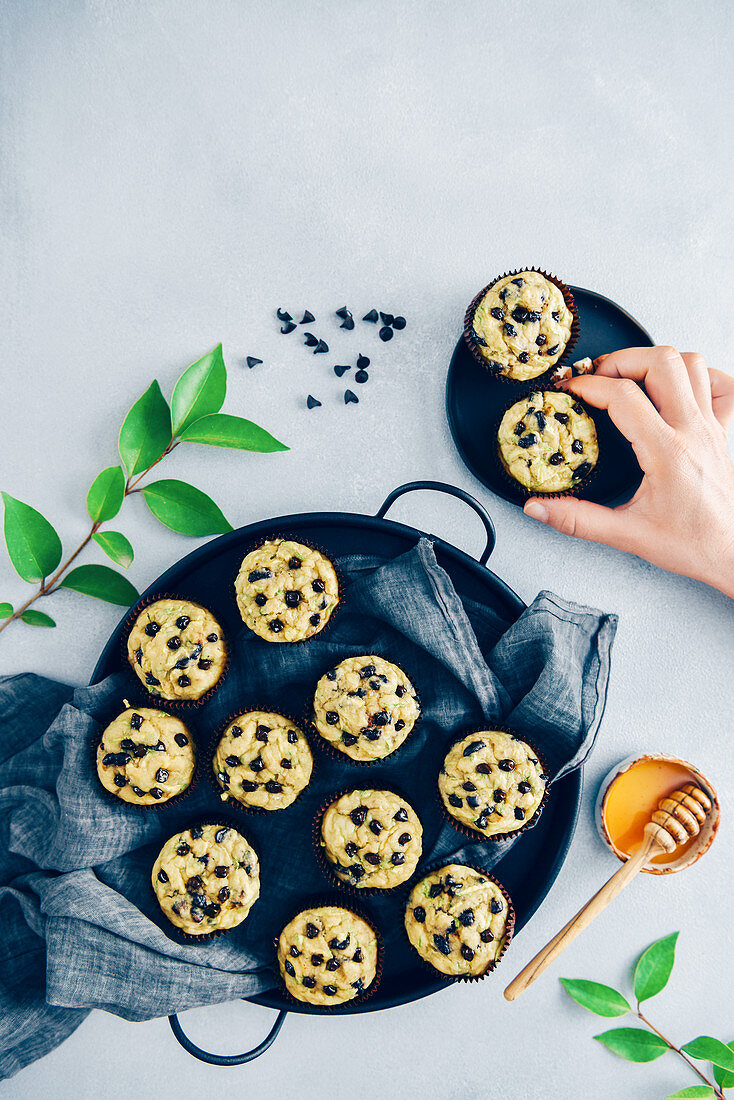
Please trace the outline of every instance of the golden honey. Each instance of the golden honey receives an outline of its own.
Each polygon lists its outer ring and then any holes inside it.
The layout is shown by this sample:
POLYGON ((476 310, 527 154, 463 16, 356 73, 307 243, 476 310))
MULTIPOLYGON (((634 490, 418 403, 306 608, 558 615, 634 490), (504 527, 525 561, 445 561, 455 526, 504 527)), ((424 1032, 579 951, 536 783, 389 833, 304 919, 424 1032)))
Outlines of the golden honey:
MULTIPOLYGON (((642 758, 621 772, 608 788, 604 801, 602 812, 604 823, 610 838, 619 851, 631 855, 643 841, 645 825, 649 822, 661 799, 690 782, 696 782, 696 776, 681 763, 671 760, 651 758, 642 758)), ((650 864, 663 864, 679 860, 695 842, 697 838, 692 838, 671 853, 663 852, 651 858, 650 864)))

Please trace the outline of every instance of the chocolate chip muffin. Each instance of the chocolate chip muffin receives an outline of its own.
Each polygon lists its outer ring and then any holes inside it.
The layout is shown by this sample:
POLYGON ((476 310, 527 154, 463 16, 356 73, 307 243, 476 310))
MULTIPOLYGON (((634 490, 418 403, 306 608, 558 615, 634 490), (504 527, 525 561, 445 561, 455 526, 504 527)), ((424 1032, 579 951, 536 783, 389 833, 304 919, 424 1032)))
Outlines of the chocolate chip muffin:
POLYGON ((497 965, 512 936, 514 925, 514 911, 508 897, 493 879, 472 867, 452 863, 430 873, 412 889, 405 913, 405 926, 410 942, 422 959, 444 974, 454 978, 480 977, 497 965))
POLYGON ((196 701, 216 685, 227 666, 227 648, 220 625, 208 610, 195 603, 184 600, 163 598, 144 607, 137 617, 127 641, 128 659, 132 669, 151 694, 172 701, 196 701))
POLYGON ((332 563, 319 551, 297 542, 285 540, 270 540, 244 556, 235 584, 236 599, 243 621, 255 633, 268 642, 296 642, 305 640, 320 632, 327 624, 339 601, 339 583, 332 563))
POLYGON ((490 369, 512 380, 525 381, 541 375, 559 360, 570 340, 573 315, 560 288, 540 273, 533 271, 524 271, 514 275, 507 275, 488 287, 479 300, 469 307, 465 324, 467 339, 475 352, 490 369))
POLYGON ((376 934, 366 921, 349 910, 334 905, 303 910, 281 932, 278 942, 277 955, 280 972, 288 992, 296 999, 314 1005, 327 1006, 350 1001, 369 989, 377 974, 378 950, 376 934))
POLYGON ((573 489, 588 477, 598 460, 599 450, 594 420, 574 395, 560 391, 536 391, 516 402, 505 413, 500 424, 497 440, 500 459, 505 470, 522 488, 533 494, 561 492, 573 489))
POLYGON ((213 767, 217 782, 222 789, 222 801, 232 800, 245 806, 273 811, 285 808, 293 802, 310 781, 313 763, 311 752, 305 735, 301 729, 287 717, 273 712, 251 711, 240 715, 226 727, 214 754, 213 767))
POLYGON ((187 934, 197 936, 234 928, 245 920, 260 891, 258 857, 243 836, 233 828, 219 824, 206 824, 181 831, 170 838, 163 847, 153 867, 152 884, 162 911, 173 924, 187 934))
POLYGON ((533 747, 503 731, 487 730, 470 734, 454 745, 447 754, 439 776, 439 792, 448 814, 463 826, 490 839, 519 831, 534 818, 544 800, 548 779, 533 747))
POLYGON ((128 708, 111 722, 104 731, 97 749, 96 762, 98 776, 104 788, 123 801, 137 805, 159 804, 167 801, 186 790, 191 782, 195 765, 194 743, 189 730, 181 720, 158 709, 144 708, 128 708))
POLYGON ((342 795, 328 806, 322 817, 320 831, 321 850, 336 876, 342 881, 357 888, 390 889, 408 880, 414 871, 422 852, 422 826, 414 810, 407 801, 388 790, 355 790, 342 795))
POLYGON ((355 761, 366 762, 386 757, 400 746, 411 731, 421 712, 415 690, 404 672, 396 665, 374 655, 349 657, 327 672, 318 682, 313 703, 313 721, 318 733, 334 747, 355 761))

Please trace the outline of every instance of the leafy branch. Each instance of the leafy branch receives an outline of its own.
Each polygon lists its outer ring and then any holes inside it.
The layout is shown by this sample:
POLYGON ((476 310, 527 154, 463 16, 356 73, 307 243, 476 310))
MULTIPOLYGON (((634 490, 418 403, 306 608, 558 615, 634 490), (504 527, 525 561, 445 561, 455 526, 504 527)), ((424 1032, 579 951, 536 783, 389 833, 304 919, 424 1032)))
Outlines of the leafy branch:
POLYGON ((670 977, 675 959, 675 948, 679 933, 676 932, 654 943, 642 953, 636 963, 633 981, 636 1011, 622 994, 612 987, 584 979, 560 979, 567 993, 584 1008, 602 1017, 620 1017, 632 1012, 648 1030, 637 1027, 614 1028, 593 1037, 614 1053, 627 1060, 641 1063, 654 1061, 670 1050, 681 1058, 693 1071, 703 1083, 686 1087, 672 1094, 667 1100, 703 1100, 707 1098, 725 1100, 724 1090, 734 1088, 734 1041, 728 1044, 709 1036, 701 1036, 679 1047, 664 1036, 641 1011, 641 1003, 656 995, 664 989, 670 977), (712 1062, 713 1081, 708 1078, 694 1062, 712 1062))
POLYGON ((214 501, 200 489, 179 480, 167 479, 143 483, 147 475, 180 444, 191 443, 260 452, 275 452, 289 449, 264 429, 246 419, 220 412, 226 395, 227 376, 221 344, 185 370, 174 386, 170 406, 155 380, 127 413, 119 433, 118 448, 122 464, 107 467, 96 476, 88 492, 86 502, 91 524, 88 534, 62 564, 62 541, 52 524, 38 511, 3 491, 5 543, 12 565, 23 580, 39 586, 17 610, 9 603, 0 603, 0 633, 16 619, 35 626, 55 627, 54 619, 32 605, 62 588, 126 607, 138 597, 138 591, 123 574, 108 566, 90 563, 70 568, 92 541, 116 564, 127 570, 134 558, 133 546, 122 532, 102 528, 119 514, 125 498, 140 492, 151 514, 163 524, 176 532, 194 536, 207 536, 233 530, 229 522, 214 501))

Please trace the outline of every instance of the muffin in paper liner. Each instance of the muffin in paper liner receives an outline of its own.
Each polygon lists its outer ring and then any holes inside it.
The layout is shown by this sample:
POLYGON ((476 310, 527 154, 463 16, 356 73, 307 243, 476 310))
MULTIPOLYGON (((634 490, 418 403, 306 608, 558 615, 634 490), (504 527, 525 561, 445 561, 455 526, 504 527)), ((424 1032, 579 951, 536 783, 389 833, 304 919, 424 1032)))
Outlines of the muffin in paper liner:
MULTIPOLYGON (((431 974, 441 978, 447 983, 481 981, 499 965, 512 939, 515 923, 515 913, 511 898, 503 885, 494 876, 478 866, 464 861, 460 863, 437 860, 425 869, 421 878, 412 888, 406 900, 403 922, 403 931, 412 949, 431 974), (460 891, 452 892, 459 879, 454 877, 462 868, 474 872, 481 878, 494 886, 504 899, 506 911, 502 933, 503 938, 499 952, 479 974, 451 974, 433 965, 412 940, 407 925, 408 914, 421 907, 427 912, 433 899, 422 890, 426 880, 441 874, 443 889, 437 896, 448 894, 450 906, 460 891), (449 885, 449 880, 453 880, 453 885, 449 885)), ((456 943, 462 958, 469 962, 476 956, 476 950, 482 950, 477 943, 476 949, 464 943, 464 939, 476 940, 476 932, 469 932, 476 926, 476 915, 471 905, 462 911, 461 902, 455 906, 456 915, 446 913, 451 919, 443 935, 435 934, 441 942, 441 947, 436 943, 436 960, 441 956, 449 957, 454 951, 453 937, 458 936, 456 943), (470 957, 463 955, 462 948, 467 948, 472 953, 470 957)), ((480 941, 495 943, 499 920, 496 920, 494 933, 489 927, 479 933, 480 941), (482 939, 488 932, 491 938, 487 941, 482 939)), ((487 919, 490 924, 495 916, 499 918, 502 910, 496 913, 493 908, 487 919)))
MULTIPOLYGON (((363 909, 350 903, 345 905, 343 899, 329 894, 320 895, 295 909, 292 916, 274 939, 273 944, 278 975, 281 989, 292 1003, 299 1006, 305 1005, 328 1014, 339 1008, 360 1005, 375 994, 382 979, 384 956, 384 945, 381 933, 374 921, 363 909), (367 925, 375 938, 375 975, 367 987, 346 1000, 321 1004, 310 1000, 295 997, 285 980, 280 963, 280 941, 286 929, 303 914, 321 909, 338 909, 356 917, 367 925)), ((331 958, 337 958, 335 952, 339 950, 349 950, 328 945, 317 953, 323 957, 324 962, 318 964, 320 974, 339 974, 340 966, 336 966, 333 970, 327 970, 327 952, 331 951, 331 958)), ((293 965, 290 952, 283 954, 283 963, 289 962, 293 965)), ((313 969, 309 956, 309 970, 313 969)), ((300 957, 304 957, 307 953, 305 949, 300 957)), ((346 961, 342 955, 341 962, 346 961)))
MULTIPOLYGON (((285 810, 298 801, 310 784, 313 776, 313 768, 314 760, 308 735, 309 731, 304 728, 305 723, 282 711, 269 706, 248 706, 234 712, 218 725, 210 737, 207 763, 210 782, 223 806, 254 815, 265 816, 285 810), (292 799, 285 806, 260 806, 242 801, 224 786, 214 767, 216 755, 221 741, 227 730, 241 718, 257 713, 276 716, 285 720, 286 724, 293 726, 299 738, 305 743, 309 758, 308 777, 292 799)), ((265 736, 273 730, 267 729, 265 736)), ((253 782, 255 777, 258 773, 253 772, 253 782)), ((263 746, 269 742, 263 740, 263 746)))
POLYGON ((577 309, 570 289, 562 280, 538 267, 525 267, 520 269, 506 272, 496 277, 477 294, 468 307, 464 319, 463 333, 464 339, 474 358, 481 366, 499 380, 516 386, 541 385, 550 380, 552 374, 559 364, 565 360, 577 342, 580 331, 577 309), (517 379, 510 376, 501 369, 502 364, 497 363, 492 367, 492 362, 484 358, 479 349, 478 336, 473 327, 474 318, 477 308, 490 289, 503 279, 522 276, 526 272, 534 272, 557 287, 561 293, 572 318, 569 338, 563 350, 546 369, 529 378, 517 379))
POLYGON ((596 424, 589 408, 574 394, 558 386, 546 385, 542 387, 532 387, 505 408, 493 427, 493 435, 497 467, 506 485, 512 489, 518 498, 525 500, 535 497, 582 497, 597 475, 603 457, 598 445, 598 436, 596 436, 597 456, 589 470, 570 487, 566 489, 549 491, 538 488, 532 489, 525 486, 510 473, 503 459, 499 435, 503 419, 515 405, 537 393, 557 393, 564 394, 572 399, 574 405, 580 405, 586 415, 592 421, 596 432, 596 424))
POLYGON ((213 612, 196 601, 183 596, 166 593, 152 594, 138 602, 128 615, 123 626, 121 641, 123 667, 130 670, 139 697, 146 698, 154 706, 179 710, 190 710, 199 708, 209 701, 220 687, 226 676, 229 666, 230 655, 225 634, 213 612), (197 699, 188 698, 169 699, 150 690, 154 685, 146 685, 136 672, 128 650, 129 639, 139 617, 145 609, 160 601, 168 600, 184 602, 206 611, 217 625, 218 640, 222 642, 223 656, 223 664, 215 683, 197 699))
MULTIPOLYGON (((455 829, 473 841, 497 842, 515 838, 535 825, 548 799, 551 783, 545 773, 542 759, 531 743, 515 731, 499 724, 488 725, 482 729, 475 729, 463 734, 454 740, 444 757, 436 786, 438 804, 446 821, 455 829), (492 732, 503 734, 513 740, 521 743, 531 750, 540 776, 544 785, 542 796, 531 816, 525 819, 520 827, 506 831, 488 834, 470 826, 453 816, 443 797, 440 787, 441 776, 445 774, 444 767, 447 758, 456 746, 465 741, 470 743, 470 738, 480 739, 482 734, 492 732)), ((508 770, 505 774, 514 773, 514 768, 508 770)), ((481 813, 481 799, 480 806, 475 808, 481 813)), ((501 804, 505 804, 504 800, 497 800, 501 804)), ((467 797, 462 793, 462 799, 467 797)))
MULTIPOLYGON (((269 644, 296 645, 304 644, 327 631, 340 607, 343 587, 343 578, 340 570, 325 549, 315 543, 298 538, 292 538, 283 533, 275 532, 269 536, 252 542, 246 547, 236 571, 233 582, 235 601, 239 615, 247 629, 253 634, 269 644), (267 635, 254 629, 243 615, 237 585, 245 559, 268 543, 293 543, 296 547, 305 549, 322 557, 331 568, 336 584, 336 591, 333 597, 329 597, 325 589, 311 594, 313 606, 308 609, 310 614, 321 615, 324 610, 328 610, 328 616, 323 623, 309 632, 303 637, 298 637, 291 640, 281 637, 282 629, 276 633, 268 631, 267 635), (331 608, 324 609, 321 605, 328 598, 335 598, 336 601, 331 608)), ((301 606, 303 599, 302 595, 292 611, 301 606)), ((286 607, 280 614, 286 614, 290 608, 286 607)), ((282 622, 277 613, 274 620, 282 622)), ((264 577, 263 580, 274 579, 264 577)))
MULTIPOLYGON (((394 895, 397 890, 405 887, 415 873, 422 854, 422 824, 409 799, 393 785, 389 786, 381 785, 375 788, 353 787, 346 787, 328 796, 321 805, 314 818, 312 829, 312 838, 315 852, 320 866, 331 882, 354 897, 383 896, 394 895), (410 838, 404 844, 406 850, 410 847, 409 873, 390 886, 380 887, 370 886, 358 887, 354 882, 341 878, 337 873, 334 865, 327 856, 322 835, 322 826, 325 815, 330 806, 340 799, 351 794, 356 794, 364 792, 379 793, 385 792, 405 804, 398 811, 403 810, 406 816, 399 820, 394 818, 399 829, 410 838), (415 833, 418 838, 418 848, 415 852, 415 833), (416 823, 420 833, 416 833, 416 823)), ((383 829, 376 833, 369 823, 372 838, 376 844, 383 829)), ((395 851, 400 853, 401 847, 399 841, 395 851)), ((363 824, 368 824, 366 816, 363 824)))
MULTIPOLYGON (((185 723, 182 718, 175 714, 170 714, 160 707, 131 706, 126 698, 122 700, 125 706, 105 728, 101 733, 95 733, 90 740, 91 760, 92 769, 98 779, 98 786, 105 796, 119 807, 145 810, 156 809, 175 804, 177 805, 197 788, 200 778, 200 762, 196 739, 190 723, 185 723), (184 789, 172 794, 167 798, 153 798, 149 801, 126 799, 104 785, 99 772, 100 756, 100 747, 107 731, 130 711, 132 717, 146 710, 158 712, 183 727, 174 735, 187 737, 193 760, 193 766, 190 779, 184 789)), ((149 743, 135 743, 135 729, 130 730, 130 740, 138 747, 142 748, 143 744, 150 744, 149 752, 154 747, 149 743)), ((130 784, 126 771, 126 764, 111 765, 125 769, 121 774, 128 778, 128 783, 120 786, 120 790, 125 790, 130 784)), ((155 787, 150 789, 162 790, 159 782, 164 786, 168 779, 159 781, 157 774, 154 778, 155 787)), ((134 750, 127 746, 122 752, 134 761, 135 757, 134 750)))
MULTIPOLYGON (((419 691, 412 676, 400 664, 381 653, 372 652, 368 654, 358 653, 344 658, 331 666, 317 681, 311 700, 310 709, 307 713, 307 720, 317 739, 316 743, 320 744, 332 758, 355 765, 368 766, 387 760, 393 760, 403 748, 419 723, 422 711, 419 691), (399 682, 396 688, 396 698, 398 688, 402 687, 409 694, 417 712, 408 731, 397 746, 388 753, 364 759, 357 758, 338 746, 337 741, 332 741, 322 733, 317 723, 317 717, 315 713, 315 699, 320 685, 325 679, 336 680, 336 671, 349 662, 367 661, 368 665, 363 665, 359 673, 360 684, 352 694, 357 694, 360 690, 367 691, 371 682, 379 682, 384 673, 376 672, 364 674, 364 670, 374 666, 369 663, 374 659, 397 669, 408 685, 409 691, 399 682), (362 688, 362 681, 366 681, 368 688, 362 688)), ((373 728, 378 731, 392 725, 391 714, 387 723, 381 726, 375 719, 377 715, 373 714, 364 729, 373 728)), ((342 731, 342 739, 346 735, 355 740, 349 744, 359 744, 362 735, 361 730, 356 736, 348 731, 342 731)), ((371 743, 379 739, 379 732, 377 738, 370 738, 371 743)), ((384 709, 377 714, 386 714, 384 709)), ((399 718, 405 727, 406 722, 399 718)), ((408 704, 396 704, 402 706, 408 704)))
MULTIPOLYGON (((243 925, 260 895, 259 856, 248 840, 240 831, 238 824, 226 816, 213 815, 200 818, 195 822, 178 830, 166 840, 154 862, 151 873, 151 887, 162 917, 166 920, 165 930, 167 935, 182 942, 200 944, 237 930, 243 925), (255 862, 253 867, 254 873, 246 872, 248 882, 254 879, 254 895, 247 908, 245 916, 236 923, 224 928, 214 928, 202 933, 192 933, 174 924, 161 904, 155 883, 158 875, 157 867, 168 845, 181 838, 182 834, 192 834, 184 842, 190 849, 189 840, 201 839, 192 835, 198 830, 204 830, 209 827, 235 833, 246 845, 255 862)), ((194 876, 189 876, 188 883, 192 877, 206 875, 208 884, 212 886, 213 891, 216 886, 217 905, 224 905, 228 899, 221 896, 223 888, 229 890, 229 876, 217 874, 218 868, 214 868, 214 875, 212 879, 208 863, 200 866, 193 866, 194 876)), ((198 892, 208 897, 205 887, 203 891, 185 891, 193 896, 198 892)), ((177 853, 181 858, 185 858, 190 853, 177 853)), ((201 861, 196 859, 197 865, 201 861)))

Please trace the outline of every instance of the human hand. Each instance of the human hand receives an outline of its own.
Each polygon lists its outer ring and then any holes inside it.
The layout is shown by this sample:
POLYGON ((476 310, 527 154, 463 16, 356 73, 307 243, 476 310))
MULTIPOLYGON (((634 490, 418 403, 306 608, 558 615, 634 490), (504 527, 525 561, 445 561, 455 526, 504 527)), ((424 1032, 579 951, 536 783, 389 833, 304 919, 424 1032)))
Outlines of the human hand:
POLYGON ((679 354, 672 346, 624 349, 596 359, 597 373, 572 379, 560 384, 590 405, 607 411, 612 421, 632 445, 645 477, 631 501, 614 509, 569 497, 529 499, 524 510, 528 515, 570 535, 607 544, 638 555, 663 568, 701 580, 734 597, 734 467, 727 451, 726 431, 734 419, 734 378, 706 367, 702 357, 694 353, 679 354))

